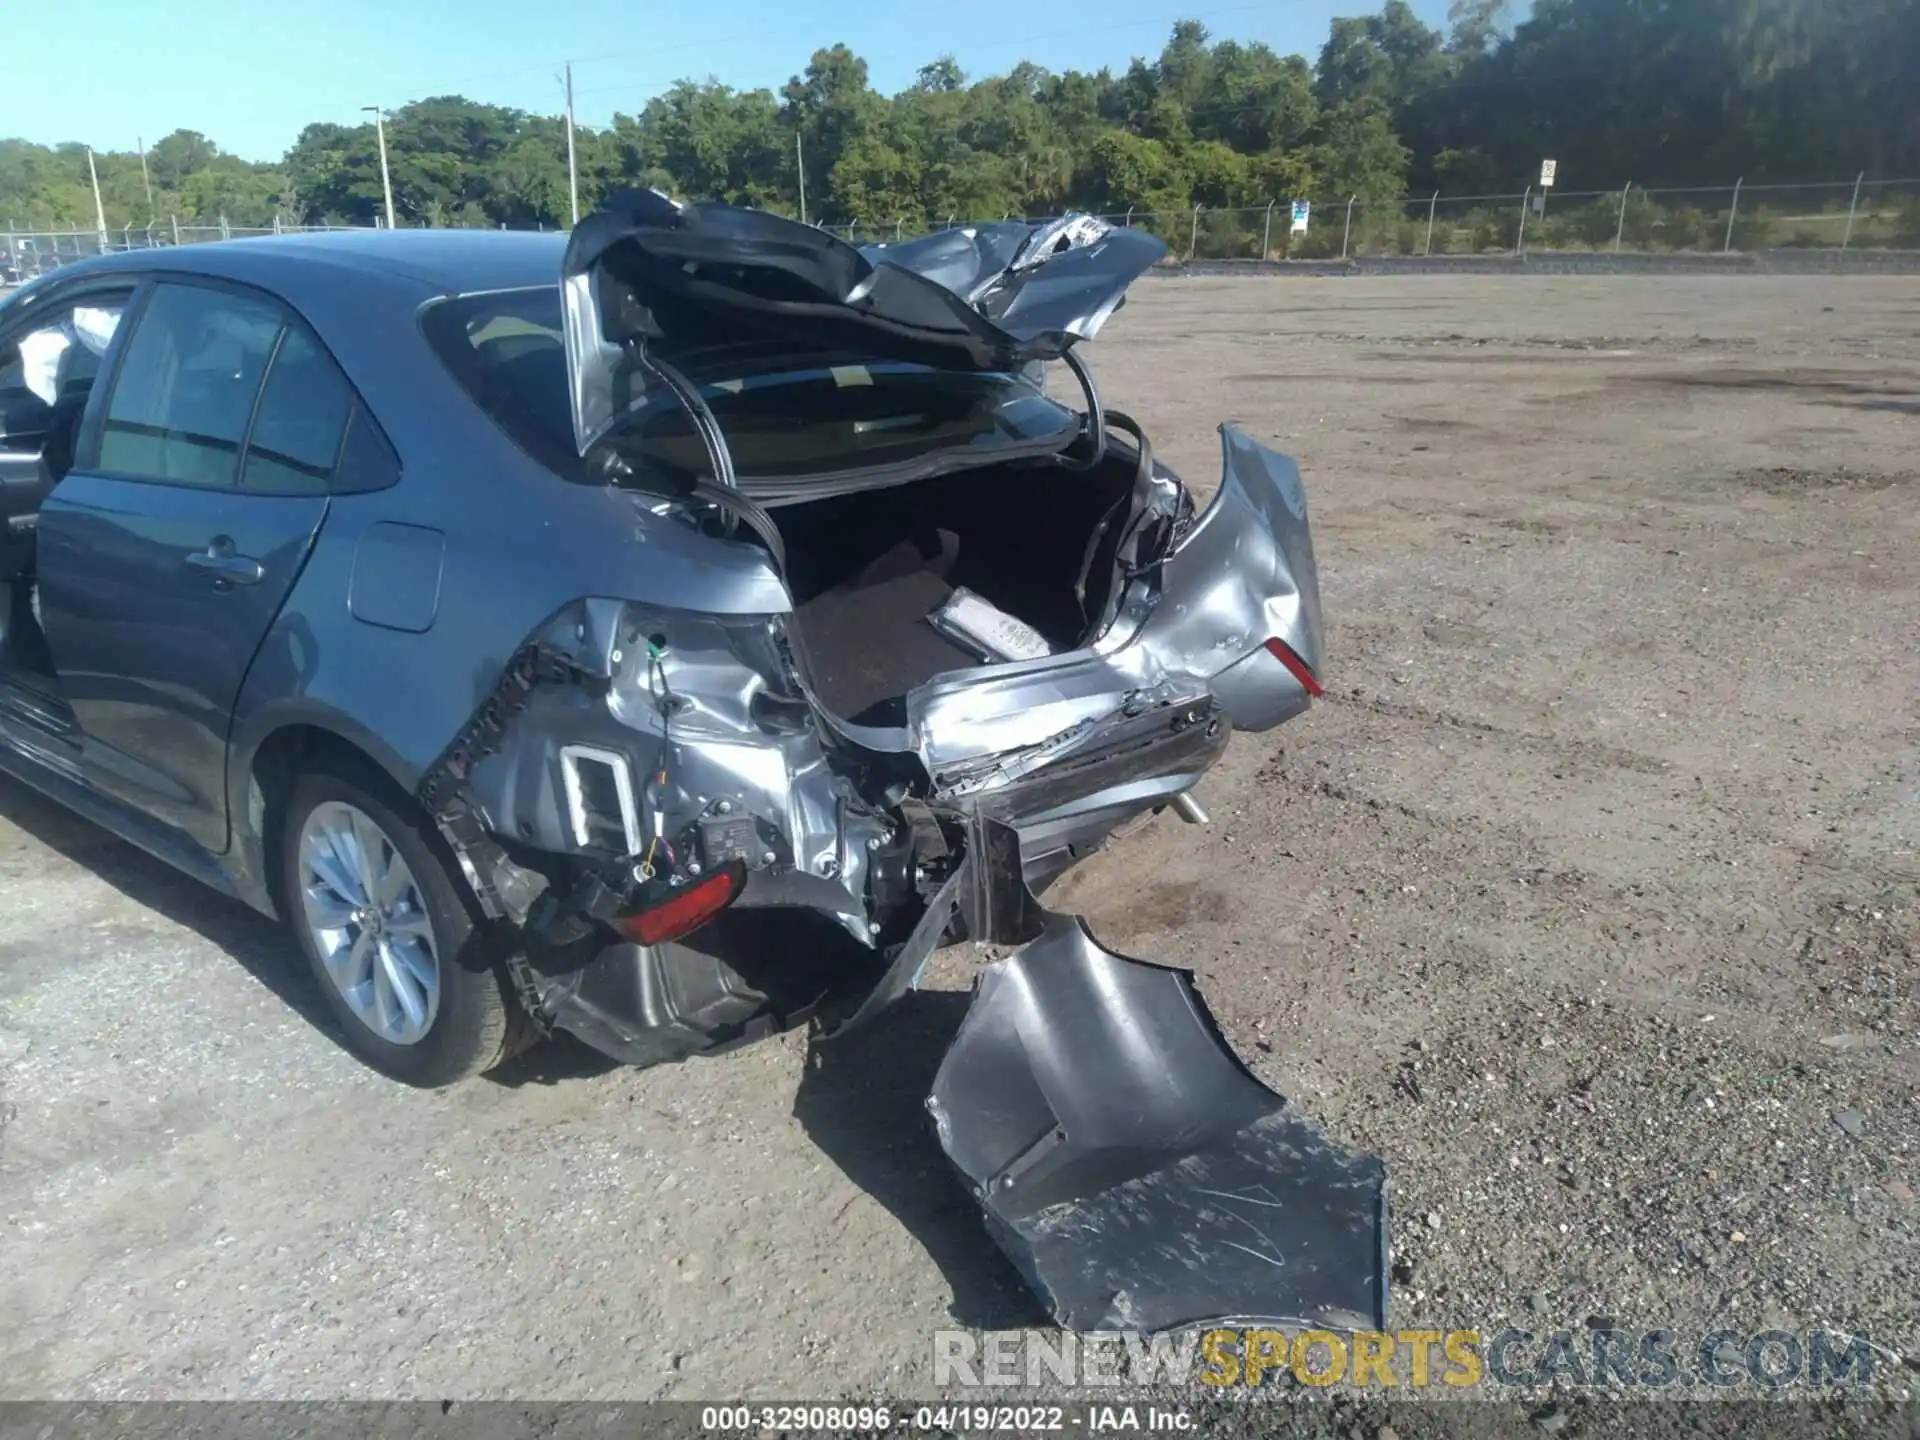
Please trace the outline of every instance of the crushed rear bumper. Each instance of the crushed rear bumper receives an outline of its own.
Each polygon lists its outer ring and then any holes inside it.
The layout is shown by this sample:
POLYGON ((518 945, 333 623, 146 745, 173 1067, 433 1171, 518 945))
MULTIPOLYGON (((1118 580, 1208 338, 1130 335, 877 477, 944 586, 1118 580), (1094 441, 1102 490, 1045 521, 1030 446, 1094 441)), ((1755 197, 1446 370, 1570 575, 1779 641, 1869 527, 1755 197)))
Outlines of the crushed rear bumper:
POLYGON ((984 1212, 987 1228, 1061 1326, 1078 1331, 1159 1332, 1206 1324, 1254 1324, 1348 1330, 1385 1329, 1388 1261, 1385 1172, 1378 1158, 1341 1146, 1239 1062, 1198 994, 1191 973, 1122 956, 1099 944, 1081 918, 1047 912, 1025 883, 1019 832, 1003 821, 975 812, 966 857, 847 1029, 859 1026, 913 985, 942 936, 955 931, 1021 948, 986 968, 926 1100, 942 1146, 984 1212))
POLYGON ((1266 1324, 1352 1331, 1386 1326, 1386 1184, 1380 1160, 1338 1145, 1236 1060, 1185 972, 1129 959, 1102 947, 1077 917, 1053 916, 1039 939, 986 970, 927 1100, 943 1147, 985 1213, 987 1228, 1062 1326, 1077 1331, 1159 1332, 1207 1324, 1266 1324))

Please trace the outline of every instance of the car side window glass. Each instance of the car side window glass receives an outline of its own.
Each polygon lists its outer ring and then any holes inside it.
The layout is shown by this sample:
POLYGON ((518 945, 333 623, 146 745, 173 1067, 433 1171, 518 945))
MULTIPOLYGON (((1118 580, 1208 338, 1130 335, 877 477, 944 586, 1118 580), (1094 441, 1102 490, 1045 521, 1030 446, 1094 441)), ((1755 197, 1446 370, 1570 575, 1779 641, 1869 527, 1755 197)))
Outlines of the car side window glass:
POLYGON ((223 487, 235 484, 242 446, 267 365, 284 324, 278 310, 266 303, 220 290, 183 285, 159 284, 138 319, 107 402, 98 465, 106 473, 184 485, 223 487))
POLYGON ((399 482, 401 470, 399 458, 392 445, 363 403, 354 408, 331 489, 336 493, 365 493, 387 488, 399 482))
POLYGON ((318 342, 299 326, 290 326, 270 367, 249 441, 241 479, 242 489, 272 493, 325 494, 338 462, 354 398, 346 378, 318 342))

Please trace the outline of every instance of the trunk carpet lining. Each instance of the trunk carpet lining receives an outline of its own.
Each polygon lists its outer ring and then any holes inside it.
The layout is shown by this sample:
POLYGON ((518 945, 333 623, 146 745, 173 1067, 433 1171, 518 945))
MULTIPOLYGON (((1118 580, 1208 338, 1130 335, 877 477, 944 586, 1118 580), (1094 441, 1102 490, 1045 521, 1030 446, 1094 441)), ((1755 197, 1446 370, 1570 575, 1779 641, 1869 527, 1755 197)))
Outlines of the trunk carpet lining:
POLYGON ((857 579, 819 594, 796 608, 791 621, 805 654, 808 673, 819 699, 834 713, 857 723, 885 723, 898 717, 869 714, 937 674, 979 665, 975 655, 935 631, 926 618, 948 599, 955 588, 949 577, 955 554, 949 535, 896 547, 874 561, 857 579))

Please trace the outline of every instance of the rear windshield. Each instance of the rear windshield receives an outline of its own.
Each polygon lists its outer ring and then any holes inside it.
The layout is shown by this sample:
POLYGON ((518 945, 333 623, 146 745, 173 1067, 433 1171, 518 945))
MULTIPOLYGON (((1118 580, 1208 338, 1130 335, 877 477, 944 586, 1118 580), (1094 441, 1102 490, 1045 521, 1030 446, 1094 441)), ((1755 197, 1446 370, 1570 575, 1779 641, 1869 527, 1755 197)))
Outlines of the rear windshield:
MULTIPOLYGON (((1078 433, 1079 417, 1051 401, 1027 375, 965 373, 839 354, 797 355, 788 347, 735 346, 668 355, 698 387, 724 432, 736 471, 742 477, 789 478, 905 464, 935 452, 1033 450, 1066 444, 1078 433)), ((465 388, 524 447, 565 473, 577 472, 558 286, 456 297, 432 306, 425 317, 429 340, 465 388)), ((629 458, 685 476, 707 469, 704 450, 684 409, 657 389, 639 406, 614 443, 629 458)))

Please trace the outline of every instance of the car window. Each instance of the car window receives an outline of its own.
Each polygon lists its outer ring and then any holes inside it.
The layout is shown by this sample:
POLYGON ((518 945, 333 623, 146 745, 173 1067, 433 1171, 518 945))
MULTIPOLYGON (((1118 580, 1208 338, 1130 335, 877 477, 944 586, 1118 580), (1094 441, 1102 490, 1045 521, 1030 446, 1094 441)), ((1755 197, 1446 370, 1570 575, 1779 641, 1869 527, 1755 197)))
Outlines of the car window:
POLYGON ((566 470, 575 459, 567 365, 558 285, 488 293, 435 304, 425 314, 426 331, 437 352, 472 396, 519 443, 542 460, 566 470))
POLYGON ((300 327, 290 327, 271 363, 249 440, 241 483, 243 489, 282 493, 324 493, 335 470, 354 401, 353 392, 344 376, 315 339, 300 327))
POLYGON ((91 297, 43 314, 26 329, 8 336, 0 346, 0 448, 37 448, 56 424, 77 419, 95 380, 124 308, 124 296, 91 297))
MULTIPOLYGON (((737 472, 747 478, 785 478, 909 463, 934 454, 986 454, 1069 443, 1079 432, 1079 418, 1048 398, 1026 374, 957 372, 851 354, 802 354, 789 345, 771 342, 682 349, 670 357, 699 389, 724 433, 737 472)), ((430 342, 467 391, 527 450, 567 474, 574 466, 574 438, 559 288, 547 287, 457 297, 431 305, 423 318, 430 342)), ((616 447, 628 457, 671 472, 698 474, 709 462, 691 419, 675 400, 658 391, 636 403, 616 447)))
POLYGON ((179 484, 220 487, 234 484, 242 444, 264 374, 284 321, 270 304, 224 291, 166 283, 158 286, 138 319, 108 399, 98 464, 107 473, 179 484))

